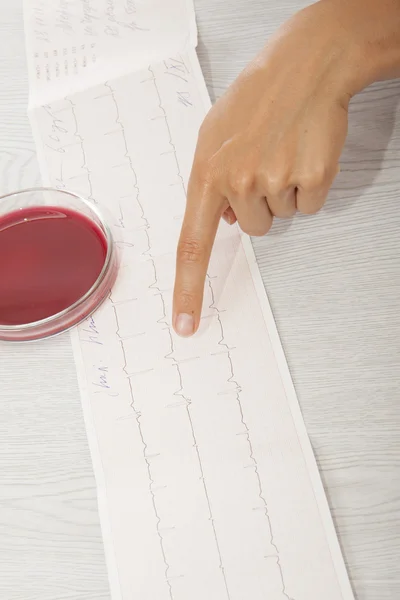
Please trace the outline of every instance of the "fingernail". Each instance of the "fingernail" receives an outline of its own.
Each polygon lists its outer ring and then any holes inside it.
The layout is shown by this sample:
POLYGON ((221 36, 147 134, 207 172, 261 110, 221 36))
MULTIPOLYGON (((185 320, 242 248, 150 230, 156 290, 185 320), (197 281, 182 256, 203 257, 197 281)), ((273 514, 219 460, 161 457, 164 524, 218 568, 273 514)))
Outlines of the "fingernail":
POLYGON ((232 218, 231 216, 224 213, 222 216, 223 220, 228 224, 231 225, 232 223, 232 218))
POLYGON ((194 331, 194 321, 193 316, 183 313, 177 316, 175 324, 175 327, 177 334, 183 337, 188 337, 192 335, 194 331))

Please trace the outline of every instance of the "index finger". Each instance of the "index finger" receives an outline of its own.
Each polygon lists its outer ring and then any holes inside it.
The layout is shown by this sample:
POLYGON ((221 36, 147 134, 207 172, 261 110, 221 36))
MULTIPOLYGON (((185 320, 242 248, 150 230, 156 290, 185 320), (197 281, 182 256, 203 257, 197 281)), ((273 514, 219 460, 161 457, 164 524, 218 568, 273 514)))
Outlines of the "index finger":
POLYGON ((192 178, 189 184, 187 204, 177 251, 176 274, 174 293, 173 324, 175 331, 183 337, 188 337, 197 331, 200 321, 204 290, 205 279, 212 249, 221 216, 226 207, 224 198, 211 189, 211 186, 199 184, 192 178))

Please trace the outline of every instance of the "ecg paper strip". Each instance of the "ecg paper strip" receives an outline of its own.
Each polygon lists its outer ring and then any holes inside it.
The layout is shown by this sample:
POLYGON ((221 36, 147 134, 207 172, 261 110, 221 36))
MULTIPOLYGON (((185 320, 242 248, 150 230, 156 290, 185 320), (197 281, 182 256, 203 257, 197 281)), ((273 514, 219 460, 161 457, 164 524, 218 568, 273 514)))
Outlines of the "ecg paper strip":
POLYGON ((237 228, 221 225, 206 282, 201 334, 185 341, 174 335, 170 321, 176 245, 184 210, 186 190, 198 129, 210 105, 194 47, 139 70, 54 100, 30 112, 44 183, 82 194, 106 210, 115 222, 122 262, 119 279, 107 302, 72 334, 86 425, 98 488, 99 506, 112 600, 339 600, 354 600, 316 465, 250 242, 237 228))
POLYGON ((197 32, 192 0, 24 0, 25 33, 28 52, 31 94, 31 106, 39 106, 50 101, 92 86, 133 71, 176 54, 186 47, 195 47, 197 43, 197 32))

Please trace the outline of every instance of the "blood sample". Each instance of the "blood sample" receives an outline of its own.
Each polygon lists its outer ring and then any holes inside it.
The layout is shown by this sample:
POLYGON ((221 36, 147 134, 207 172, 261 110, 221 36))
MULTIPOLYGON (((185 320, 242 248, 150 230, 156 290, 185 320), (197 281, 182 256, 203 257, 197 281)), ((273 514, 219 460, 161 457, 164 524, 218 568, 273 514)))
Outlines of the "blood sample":
POLYGON ((0 325, 15 326, 36 322, 60 313, 82 298, 98 280, 104 266, 107 254, 107 242, 104 234, 94 221, 73 210, 57 207, 25 207, 0 217, 0 325))

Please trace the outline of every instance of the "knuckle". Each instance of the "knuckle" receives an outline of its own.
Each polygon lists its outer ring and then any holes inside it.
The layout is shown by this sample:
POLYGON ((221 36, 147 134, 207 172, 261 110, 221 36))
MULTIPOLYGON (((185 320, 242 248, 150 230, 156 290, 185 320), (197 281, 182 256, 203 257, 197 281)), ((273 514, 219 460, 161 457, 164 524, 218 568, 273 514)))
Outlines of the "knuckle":
POLYGON ((289 172, 285 165, 285 161, 281 160, 278 165, 270 165, 268 169, 260 170, 259 176, 260 186, 265 192, 266 196, 278 196, 282 191, 288 187, 289 176, 289 172))
POLYGON ((299 180, 299 184, 302 189, 306 192, 314 192, 318 190, 323 186, 327 179, 328 174, 327 169, 324 164, 316 164, 313 168, 306 171, 300 176, 299 180))
POLYGON ((245 196, 252 190, 253 186, 254 179, 252 174, 248 171, 242 171, 232 168, 229 177, 229 186, 234 195, 236 195, 240 197, 245 196))
POLYGON ((286 170, 280 169, 272 169, 264 173, 262 177, 263 183, 268 195, 276 196, 280 194, 288 185, 288 174, 286 170))
POLYGON ((204 259, 205 253, 203 245, 196 240, 192 238, 184 238, 179 241, 177 252, 178 261, 182 264, 198 264, 202 263, 204 259))

